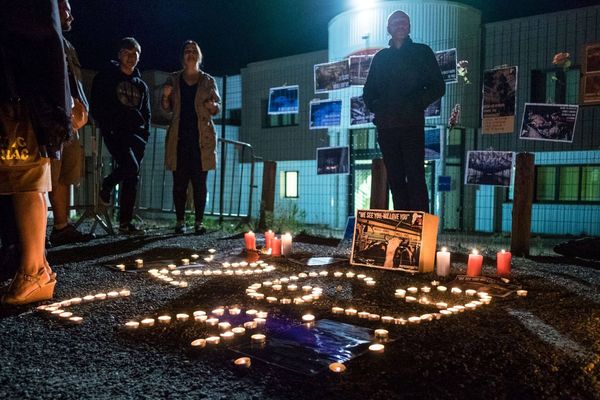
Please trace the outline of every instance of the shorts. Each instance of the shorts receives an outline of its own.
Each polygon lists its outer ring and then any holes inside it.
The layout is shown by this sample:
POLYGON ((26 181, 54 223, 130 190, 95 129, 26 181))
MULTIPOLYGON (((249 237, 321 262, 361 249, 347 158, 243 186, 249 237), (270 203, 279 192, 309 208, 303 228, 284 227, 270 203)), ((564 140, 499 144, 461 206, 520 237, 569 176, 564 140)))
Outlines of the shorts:
POLYGON ((51 171, 52 187, 56 187, 59 183, 63 185, 76 185, 80 183, 82 175, 83 157, 83 151, 81 143, 76 134, 72 140, 64 144, 61 158, 60 160, 52 159, 51 162, 51 171))
POLYGON ((30 192, 47 192, 51 191, 50 162, 50 158, 41 158, 36 164, 26 167, 14 167, 0 168, 0 195, 9 195, 17 193, 30 192))

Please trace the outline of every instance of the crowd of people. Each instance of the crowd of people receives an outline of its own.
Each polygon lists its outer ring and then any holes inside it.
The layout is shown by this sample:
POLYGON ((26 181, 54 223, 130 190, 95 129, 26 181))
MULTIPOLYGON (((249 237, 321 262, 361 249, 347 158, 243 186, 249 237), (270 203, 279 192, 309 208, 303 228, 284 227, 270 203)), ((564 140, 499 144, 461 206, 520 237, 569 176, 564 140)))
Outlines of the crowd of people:
MULTIPOLYGON (((69 199, 70 187, 79 183, 82 175, 83 150, 77 131, 88 122, 89 114, 95 120, 103 140, 114 161, 112 172, 104 178, 98 196, 101 204, 111 206, 114 188, 119 184, 119 232, 128 235, 145 234, 144 230, 132 223, 140 169, 150 132, 151 114, 149 89, 137 67, 142 48, 135 38, 127 37, 120 41, 116 59, 94 77, 89 103, 83 90, 80 64, 74 47, 64 38, 63 33, 69 31, 74 20, 69 0, 20 0, 4 10, 0 17, 0 187, 0 281, 12 279, 0 302, 12 305, 27 304, 52 298, 57 279, 46 258, 46 246, 89 241, 93 236, 83 234, 69 220, 69 199), (47 215, 46 192, 53 211, 53 229, 46 239, 47 215)), ((212 117, 220 112, 220 98, 214 78, 201 70, 202 55, 199 45, 193 41, 186 41, 181 52, 182 70, 172 74, 163 87, 161 106, 172 118, 166 141, 165 166, 174 174, 173 194, 177 220, 175 228, 176 233, 185 233, 185 208, 188 184, 192 183, 195 211, 194 233, 203 234, 206 230, 202 223, 207 194, 206 179, 208 171, 216 167, 216 137, 212 117)))

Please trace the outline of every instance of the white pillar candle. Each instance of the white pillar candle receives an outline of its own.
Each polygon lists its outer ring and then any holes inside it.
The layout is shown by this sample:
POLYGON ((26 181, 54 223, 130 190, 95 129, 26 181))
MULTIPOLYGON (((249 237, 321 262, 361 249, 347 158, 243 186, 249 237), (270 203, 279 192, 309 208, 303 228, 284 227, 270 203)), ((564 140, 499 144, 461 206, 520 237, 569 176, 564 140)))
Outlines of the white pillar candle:
POLYGON ((192 254, 191 257, 193 260, 197 260, 200 256, 197 254, 192 254))
POLYGON ((286 233, 281 236, 281 252, 283 256, 287 256, 291 255, 292 249, 292 237, 290 233, 286 233))
POLYGON ((446 247, 442 247, 442 249, 437 252, 436 259, 436 271, 438 276, 445 277, 449 275, 450 269, 450 253, 448 252, 446 247))

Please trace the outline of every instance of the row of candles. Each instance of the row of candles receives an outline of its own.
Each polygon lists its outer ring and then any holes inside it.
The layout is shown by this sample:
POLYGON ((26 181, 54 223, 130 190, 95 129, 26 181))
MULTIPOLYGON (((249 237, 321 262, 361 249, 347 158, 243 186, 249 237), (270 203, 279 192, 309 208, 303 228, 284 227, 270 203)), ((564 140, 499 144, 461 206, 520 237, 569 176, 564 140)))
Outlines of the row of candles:
MULTIPOLYGON (((437 252, 436 263, 436 272, 438 276, 444 277, 449 275, 451 265, 450 256, 451 256, 446 247, 442 247, 442 249, 437 252)), ((473 249, 471 254, 469 256, 467 264, 467 276, 474 277, 482 275, 483 256, 479 253, 477 249, 473 249)), ((512 256, 510 252, 503 249, 496 254, 497 268, 497 275, 502 276, 509 276, 511 272, 511 262, 512 256)))
MULTIPOLYGON (((285 233, 278 238, 273 231, 269 230, 264 233, 265 243, 264 251, 272 256, 289 256, 292 251, 292 237, 290 233, 285 233)), ((247 250, 256 251, 256 234, 251 231, 244 234, 245 248, 247 250)))

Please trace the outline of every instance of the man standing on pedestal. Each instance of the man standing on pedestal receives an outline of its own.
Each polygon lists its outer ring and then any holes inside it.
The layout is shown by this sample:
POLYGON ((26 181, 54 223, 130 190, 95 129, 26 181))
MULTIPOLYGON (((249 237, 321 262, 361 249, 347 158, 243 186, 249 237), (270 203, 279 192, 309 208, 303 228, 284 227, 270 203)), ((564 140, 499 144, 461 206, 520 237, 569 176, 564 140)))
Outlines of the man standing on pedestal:
MULTIPOLYGON (((67 64, 71 94, 73 101, 72 116, 73 136, 71 140, 64 145, 61 160, 55 159, 51 161, 52 191, 48 193, 53 213, 53 228, 49 239, 53 247, 70 243, 83 242, 93 239, 93 235, 86 235, 78 231, 73 224, 68 221, 70 186, 79 184, 82 173, 83 151, 79 138, 77 130, 87 123, 89 106, 82 85, 80 65, 75 48, 63 36, 63 42, 67 64)), ((67 32, 71 30, 71 25, 74 19, 72 15, 69 0, 58 0, 58 7, 62 32, 67 32)))
POLYGON ((119 61, 112 61, 109 68, 97 74, 93 82, 91 100, 91 111, 99 126, 104 142, 117 166, 111 174, 104 178, 99 195, 100 201, 105 205, 110 205, 112 189, 120 183, 120 223, 119 232, 125 234, 145 234, 143 230, 136 227, 131 223, 137 190, 140 168, 149 135, 150 121, 151 116, 148 85, 141 79, 141 74, 136 67, 141 53, 141 47, 134 38, 128 37, 121 40, 118 56, 119 61))
POLYGON ((387 30, 391 36, 390 47, 380 51, 374 56, 364 88, 363 97, 366 107, 375 114, 374 123, 377 127, 378 141, 386 168, 394 204, 394 209, 429 212, 429 202, 424 169, 424 109, 445 94, 445 83, 433 51, 426 45, 413 42, 410 37, 410 20, 408 15, 401 11, 396 11, 389 16, 387 30))

